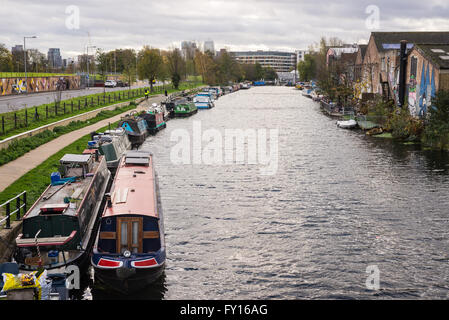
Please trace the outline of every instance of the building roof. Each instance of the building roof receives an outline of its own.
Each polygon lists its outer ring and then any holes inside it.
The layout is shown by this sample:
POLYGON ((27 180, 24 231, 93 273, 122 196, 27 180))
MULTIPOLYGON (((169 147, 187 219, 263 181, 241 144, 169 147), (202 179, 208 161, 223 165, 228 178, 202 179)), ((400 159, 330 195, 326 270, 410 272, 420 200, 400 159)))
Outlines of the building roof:
POLYGON ((235 51, 231 53, 235 55, 236 56, 261 56, 259 55, 266 56, 270 55, 277 56, 296 56, 296 54, 295 52, 291 52, 271 51, 264 51, 260 50, 258 51, 235 51))
POLYGON ((437 65, 441 69, 449 69, 449 44, 416 44, 416 49, 420 51, 426 59, 430 60, 433 64, 437 65))
POLYGON ((399 44, 401 40, 406 40, 410 43, 442 44, 449 44, 449 32, 372 32, 371 35, 374 39, 376 45, 379 52, 384 51, 391 49, 396 49, 396 47, 390 46, 399 44))

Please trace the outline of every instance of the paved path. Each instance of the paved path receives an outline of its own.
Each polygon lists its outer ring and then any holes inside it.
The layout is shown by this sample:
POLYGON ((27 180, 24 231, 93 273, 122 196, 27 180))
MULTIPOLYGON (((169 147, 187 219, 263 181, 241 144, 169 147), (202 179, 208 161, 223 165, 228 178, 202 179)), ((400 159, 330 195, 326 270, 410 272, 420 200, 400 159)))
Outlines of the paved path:
MULTIPOLYGON (((39 165, 51 156, 82 137, 109 124, 120 120, 121 117, 130 112, 129 110, 126 113, 120 114, 75 131, 65 134, 47 143, 42 145, 19 158, 0 167, 0 192, 1 192, 10 185, 25 174, 39 165)), ((137 108, 138 111, 144 110, 153 103, 159 103, 165 99, 165 96, 161 95, 156 95, 141 103, 137 108)))

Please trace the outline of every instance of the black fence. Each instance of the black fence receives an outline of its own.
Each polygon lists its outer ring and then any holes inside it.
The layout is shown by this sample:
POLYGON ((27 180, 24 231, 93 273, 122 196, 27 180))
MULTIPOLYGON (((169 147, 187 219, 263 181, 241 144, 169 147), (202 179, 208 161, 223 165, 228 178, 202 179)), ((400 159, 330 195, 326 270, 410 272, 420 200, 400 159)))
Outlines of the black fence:
POLYGON ((6 217, 0 220, 0 229, 5 223, 4 229, 11 229, 11 217, 16 213, 16 221, 21 220, 21 210, 24 216, 27 211, 27 195, 26 190, 20 194, 4 203, 0 206, 0 210, 5 211, 6 217), (15 210, 11 212, 12 208, 15 203, 15 210))
MULTIPOLYGON (((43 124, 49 119, 77 113, 82 110, 94 109, 111 104, 120 102, 135 98, 142 97, 144 94, 144 88, 127 91, 113 92, 108 92, 105 94, 99 94, 95 96, 87 97, 80 97, 47 105, 20 110, 15 112, 11 112, 1 115, 0 124, 0 136, 5 135, 12 131, 32 126, 35 127, 37 123, 41 122, 43 124)), ((155 87, 155 92, 162 92, 163 88, 155 87)))

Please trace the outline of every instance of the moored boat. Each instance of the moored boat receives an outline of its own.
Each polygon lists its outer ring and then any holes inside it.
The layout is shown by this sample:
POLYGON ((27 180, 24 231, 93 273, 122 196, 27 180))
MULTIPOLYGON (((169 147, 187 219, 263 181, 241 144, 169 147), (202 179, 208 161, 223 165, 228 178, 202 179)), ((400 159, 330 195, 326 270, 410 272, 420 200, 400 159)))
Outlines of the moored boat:
POLYGON ((133 148, 139 147, 144 142, 148 135, 148 126, 146 120, 138 116, 137 116, 136 112, 132 112, 127 116, 121 119, 118 126, 125 129, 127 133, 133 148))
POLYGON ((119 163, 121 157, 126 151, 131 149, 131 143, 126 132, 123 128, 118 128, 114 130, 108 130, 103 133, 99 133, 93 132, 91 135, 93 140, 88 142, 88 147, 83 153, 87 154, 90 153, 94 154, 97 149, 101 155, 105 156, 108 169, 114 174, 119 163))
POLYGON ((198 109, 195 103, 186 98, 181 98, 174 101, 174 113, 175 117, 188 117, 198 112, 198 109))
POLYGON ((199 109, 210 109, 214 107, 215 107, 215 105, 210 95, 200 94, 199 94, 194 97, 194 103, 198 110, 199 109))
POLYGON ((122 293, 130 293, 142 289, 160 277, 164 269, 166 257, 163 218, 157 176, 154 169, 153 158, 149 152, 135 152, 131 151, 124 156, 121 162, 112 186, 110 195, 102 215, 99 230, 93 250, 91 262, 94 268, 95 281, 99 281, 108 287, 122 293))
POLYGON ((146 121, 148 132, 151 134, 155 134, 159 131, 165 128, 166 128, 166 123, 164 119, 164 114, 161 109, 157 104, 153 104, 152 109, 149 110, 145 112, 145 111, 140 114, 140 117, 144 119, 146 121))
POLYGON ((357 126, 357 122, 353 119, 349 119, 351 120, 341 121, 336 121, 337 127, 347 129, 351 129, 356 127, 357 126))
POLYGON ((97 224, 106 191, 110 180, 111 174, 107 167, 104 155, 100 156, 96 154, 67 154, 61 159, 59 172, 51 173, 51 183, 29 210, 23 218, 22 233, 17 237, 14 258, 18 265, 20 270, 29 271, 35 271, 41 266, 50 273, 63 274, 66 266, 75 265, 81 269, 88 265, 90 253, 95 239, 97 224))

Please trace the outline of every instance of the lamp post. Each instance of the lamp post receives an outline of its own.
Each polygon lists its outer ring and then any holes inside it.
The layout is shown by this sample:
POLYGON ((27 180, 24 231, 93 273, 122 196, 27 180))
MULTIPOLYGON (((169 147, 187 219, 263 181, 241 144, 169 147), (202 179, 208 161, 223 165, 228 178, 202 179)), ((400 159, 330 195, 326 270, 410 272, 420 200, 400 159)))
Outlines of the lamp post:
POLYGON ((26 43, 26 39, 33 39, 37 38, 37 36, 33 36, 27 37, 25 35, 24 40, 24 64, 25 78, 26 94, 28 93, 27 75, 27 58, 26 43))
POLYGON ((90 76, 89 75, 89 69, 90 61, 88 51, 89 53, 89 48, 94 48, 95 50, 96 46, 89 46, 88 44, 87 49, 87 88, 89 89, 90 76))

